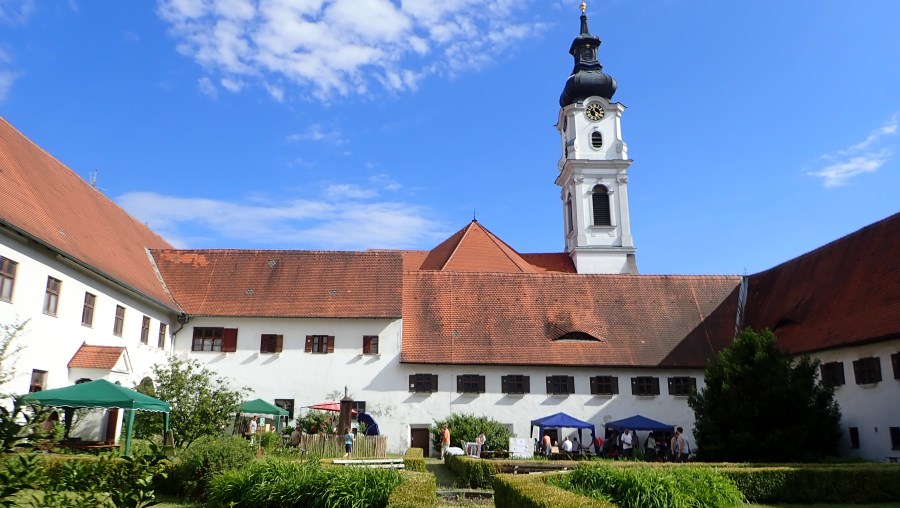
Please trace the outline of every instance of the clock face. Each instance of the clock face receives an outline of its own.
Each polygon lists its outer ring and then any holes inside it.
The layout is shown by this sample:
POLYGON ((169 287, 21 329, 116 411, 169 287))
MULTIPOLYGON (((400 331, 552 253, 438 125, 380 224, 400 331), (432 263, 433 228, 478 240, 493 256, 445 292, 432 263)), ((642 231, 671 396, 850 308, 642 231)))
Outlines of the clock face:
POLYGON ((587 118, 595 122, 601 120, 603 117, 605 112, 601 104, 597 103, 591 103, 586 109, 586 114, 587 118))

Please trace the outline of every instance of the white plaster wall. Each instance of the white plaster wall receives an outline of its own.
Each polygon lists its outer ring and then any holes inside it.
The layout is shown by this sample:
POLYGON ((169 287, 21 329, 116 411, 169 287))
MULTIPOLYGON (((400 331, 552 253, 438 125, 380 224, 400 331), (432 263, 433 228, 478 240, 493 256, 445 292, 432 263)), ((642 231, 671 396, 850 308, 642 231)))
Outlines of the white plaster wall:
POLYGON ((82 376, 97 379, 102 377, 129 387, 149 373, 151 365, 165 359, 165 352, 156 347, 160 321, 166 322, 173 321, 174 315, 156 305, 142 300, 107 281, 59 259, 51 252, 34 242, 24 242, 0 231, 0 254, 18 263, 12 299, 12 303, 0 301, 0 322, 8 325, 17 319, 29 321, 18 343, 25 347, 15 363, 17 375, 3 390, 13 393, 27 393, 33 368, 48 371, 46 389, 68 386, 82 376), (93 345, 126 346, 132 367, 132 373, 128 375, 92 369, 78 372, 69 370, 67 364, 83 342, 93 345), (56 317, 42 312, 48 275, 62 281, 56 317), (81 325, 85 291, 97 295, 92 328, 81 325), (116 305, 123 305, 126 309, 122 338, 112 334, 116 305), (140 344, 142 319, 145 315, 151 317, 149 345, 140 344))
POLYGON ((890 356, 900 351, 900 340, 893 340, 878 343, 817 353, 815 357, 824 363, 838 361, 843 362, 845 384, 835 388, 835 399, 841 408, 843 433, 840 451, 844 456, 855 456, 874 461, 885 461, 887 456, 900 456, 900 450, 892 449, 889 431, 889 427, 900 427, 900 380, 894 378, 890 356), (853 367, 853 361, 872 356, 880 358, 882 382, 871 385, 856 385, 853 367), (848 427, 858 427, 860 448, 851 450, 848 427))

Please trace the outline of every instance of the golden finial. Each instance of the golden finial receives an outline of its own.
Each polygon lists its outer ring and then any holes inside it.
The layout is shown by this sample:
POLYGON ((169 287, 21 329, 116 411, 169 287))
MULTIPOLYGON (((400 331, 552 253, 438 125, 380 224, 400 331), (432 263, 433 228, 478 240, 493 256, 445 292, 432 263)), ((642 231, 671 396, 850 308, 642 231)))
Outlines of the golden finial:
POLYGON ((587 6, 585 2, 581 2, 581 4, 580 6, 582 14, 584 14, 587 6))

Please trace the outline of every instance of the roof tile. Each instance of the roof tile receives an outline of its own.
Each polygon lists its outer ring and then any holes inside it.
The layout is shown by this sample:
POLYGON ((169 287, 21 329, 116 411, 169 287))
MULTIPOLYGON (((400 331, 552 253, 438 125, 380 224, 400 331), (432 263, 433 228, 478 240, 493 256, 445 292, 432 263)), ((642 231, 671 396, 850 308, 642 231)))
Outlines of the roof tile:
POLYGON ((109 370, 115 367, 126 347, 100 346, 93 346, 83 343, 68 364, 68 368, 85 368, 104 369, 109 370))

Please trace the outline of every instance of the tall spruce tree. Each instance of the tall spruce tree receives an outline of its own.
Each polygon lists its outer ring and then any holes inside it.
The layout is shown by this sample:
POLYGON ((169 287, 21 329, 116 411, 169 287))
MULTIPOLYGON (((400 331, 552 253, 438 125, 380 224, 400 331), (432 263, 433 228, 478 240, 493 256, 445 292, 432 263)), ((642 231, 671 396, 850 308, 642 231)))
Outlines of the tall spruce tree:
POLYGON ((746 327, 730 345, 709 362, 705 371, 705 387, 691 395, 688 403, 695 413, 694 434, 700 459, 708 461, 771 462, 813 461, 836 454, 841 435, 839 408, 833 397, 833 388, 822 384, 817 374, 820 362, 805 355, 794 357, 778 347, 776 336, 769 330, 758 332, 746 327))

